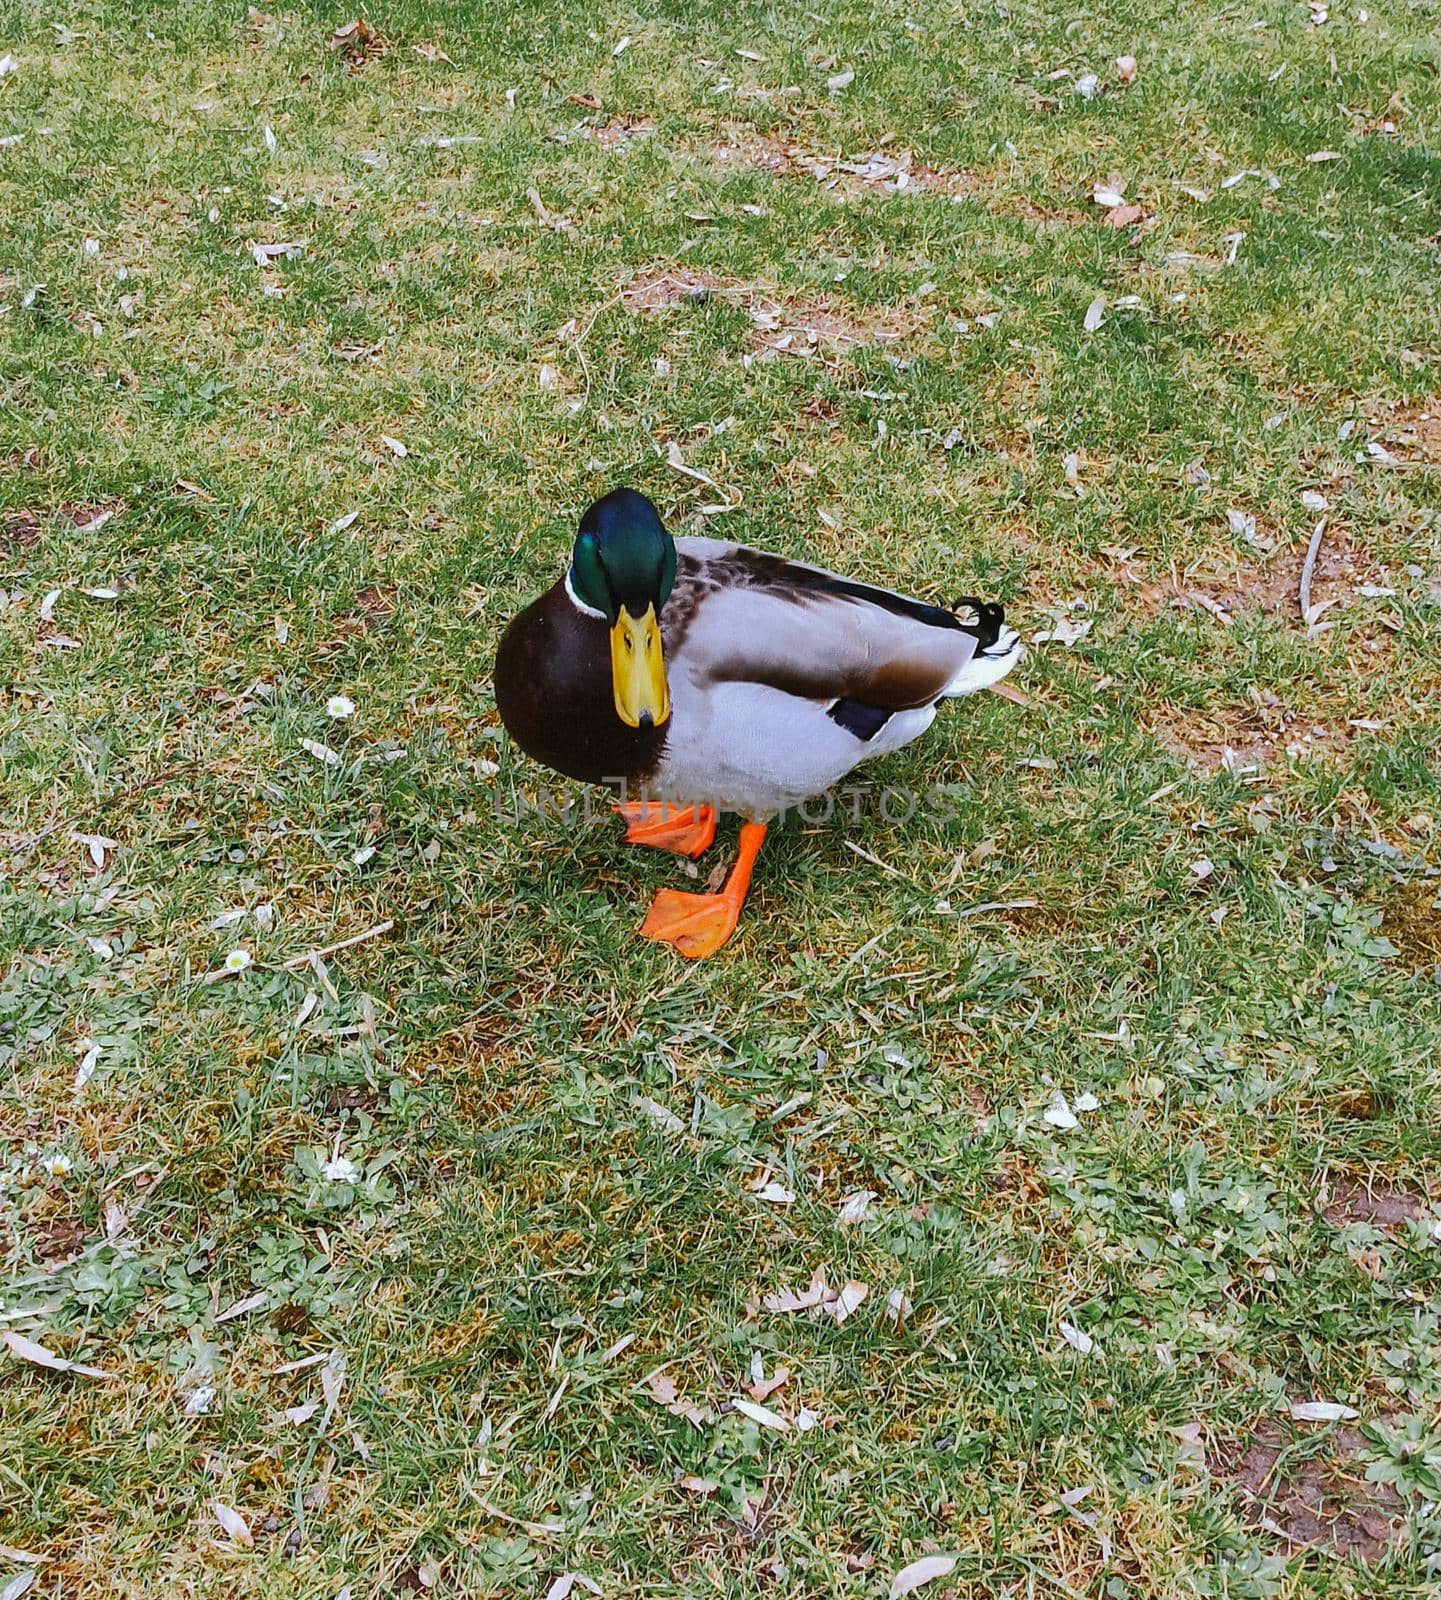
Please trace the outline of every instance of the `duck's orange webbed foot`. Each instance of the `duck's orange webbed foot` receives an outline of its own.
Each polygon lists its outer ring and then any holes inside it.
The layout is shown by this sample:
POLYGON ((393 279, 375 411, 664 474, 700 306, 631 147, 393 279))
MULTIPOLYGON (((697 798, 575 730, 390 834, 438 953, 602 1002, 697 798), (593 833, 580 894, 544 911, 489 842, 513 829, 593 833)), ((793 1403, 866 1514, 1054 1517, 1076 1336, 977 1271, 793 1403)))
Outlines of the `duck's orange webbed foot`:
POLYGON ((733 933, 746 897, 754 864, 766 833, 765 823, 746 822, 741 829, 738 858, 723 888, 715 894, 696 894, 667 889, 657 892, 641 930, 643 937, 672 944, 686 959, 700 959, 718 951, 733 933))
POLYGON ((716 813, 710 806, 698 805, 681 809, 661 801, 632 801, 618 803, 616 808, 627 823, 626 842, 667 850, 693 859, 704 853, 714 840, 717 824, 716 813))

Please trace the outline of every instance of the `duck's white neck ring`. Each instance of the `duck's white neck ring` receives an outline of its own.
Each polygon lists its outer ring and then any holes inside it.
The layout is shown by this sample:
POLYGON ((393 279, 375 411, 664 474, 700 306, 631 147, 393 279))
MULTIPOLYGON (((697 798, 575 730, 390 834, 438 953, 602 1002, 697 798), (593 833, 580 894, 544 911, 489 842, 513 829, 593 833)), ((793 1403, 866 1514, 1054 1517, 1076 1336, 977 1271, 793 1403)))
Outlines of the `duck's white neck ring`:
POLYGON ((589 605, 580 599, 573 585, 573 574, 572 569, 568 569, 565 577, 564 584, 567 596, 575 608, 583 614, 595 618, 606 620, 606 613, 589 605))

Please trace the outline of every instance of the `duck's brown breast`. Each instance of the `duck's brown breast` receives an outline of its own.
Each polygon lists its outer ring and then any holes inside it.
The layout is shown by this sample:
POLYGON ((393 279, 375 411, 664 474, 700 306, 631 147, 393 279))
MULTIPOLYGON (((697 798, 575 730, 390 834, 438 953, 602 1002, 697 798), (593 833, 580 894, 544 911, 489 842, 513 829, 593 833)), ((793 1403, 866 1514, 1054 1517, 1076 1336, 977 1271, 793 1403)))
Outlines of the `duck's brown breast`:
POLYGON ((510 737, 532 758, 570 778, 589 783, 624 783, 635 789, 654 774, 666 742, 668 727, 632 730, 615 712, 608 629, 603 618, 585 616, 571 603, 562 580, 510 622, 498 648, 494 679, 497 705, 510 737))

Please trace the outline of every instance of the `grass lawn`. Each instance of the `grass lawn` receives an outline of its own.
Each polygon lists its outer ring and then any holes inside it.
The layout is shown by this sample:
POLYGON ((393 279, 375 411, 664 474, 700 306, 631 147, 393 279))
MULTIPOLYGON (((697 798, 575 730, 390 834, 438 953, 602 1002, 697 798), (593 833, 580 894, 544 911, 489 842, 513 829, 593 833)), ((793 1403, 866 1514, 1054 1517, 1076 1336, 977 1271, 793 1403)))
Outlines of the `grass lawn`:
POLYGON ((1441 14, 1434 0, 1098 4, 511 4, 389 0, 334 43, 346 6, 0 0, 0 844, 0 1597, 583 1596, 623 1597, 884 1596, 904 1567, 932 1598, 1422 1596, 1441 1585, 1441 852, 1441 14), (948 707, 927 739, 873 770, 882 786, 956 786, 953 818, 833 817, 773 830, 739 934, 697 967, 635 937, 648 897, 684 865, 519 802, 551 780, 505 744, 488 676, 503 622, 561 570, 582 507, 619 481, 649 492, 673 528, 754 542, 930 597, 994 596, 1033 643, 1016 688, 948 707))

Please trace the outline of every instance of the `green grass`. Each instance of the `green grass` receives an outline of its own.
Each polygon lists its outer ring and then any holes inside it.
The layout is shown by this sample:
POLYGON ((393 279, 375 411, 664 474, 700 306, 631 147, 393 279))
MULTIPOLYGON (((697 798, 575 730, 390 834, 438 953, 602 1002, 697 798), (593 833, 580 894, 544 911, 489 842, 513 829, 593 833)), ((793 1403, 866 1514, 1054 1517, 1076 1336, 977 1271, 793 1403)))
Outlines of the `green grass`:
POLYGON ((1435 1, 1308 7, 960 5, 474 6, 395 0, 371 16, 387 47, 351 69, 326 40, 349 10, 0 3, 1 138, 0 312, 0 1326, 114 1375, 106 1382, 0 1357, 0 1541, 41 1556, 32 1596, 534 1594, 575 1570, 613 1596, 876 1596, 920 1553, 955 1552, 960 1596, 1422 1596, 1439 1582, 1441 1477, 1373 1426, 1349 1473, 1399 1465, 1411 1536, 1366 1566, 1296 1549, 1257 1523, 1227 1464, 1289 1399, 1335 1399, 1441 1446, 1437 852, 1441 674, 1441 31, 1435 1), (791 823, 773 833, 735 942, 698 968, 634 937, 649 894, 685 879, 678 863, 515 806, 546 777, 505 745, 488 678, 503 621, 558 572, 583 505, 620 480, 649 491, 675 528, 745 539, 929 595, 992 594, 1031 636, 1060 608, 1092 625, 1074 647, 1038 644, 1013 680, 1030 699, 953 705, 926 741, 874 770, 878 784, 963 786, 952 821, 791 823), (722 296, 642 316, 621 293, 635 273, 680 265, 783 305, 906 327, 899 343, 761 360, 745 305, 722 296), (882 149, 971 181, 964 197, 839 186, 715 158, 715 145, 765 139, 829 157, 882 149), (820 1268, 869 1292, 843 1326, 758 1305, 820 1268), (777 1434, 732 1411, 755 1354, 793 1374, 767 1404, 820 1425, 777 1434), (1348 1179, 1416 1198, 1417 1220, 1382 1226, 1323 1214, 1348 1179), (1308 633, 1295 592, 1316 515, 1301 491, 1329 500, 1313 599, 1336 601, 1308 633), (1149 218, 1144 231, 1104 228, 1091 189, 1114 172, 1149 218), (718 494, 666 464, 670 441, 740 505, 702 517, 718 494), (1056 1091, 1098 1101, 1069 1132, 1042 1118, 1056 1091), (313 966, 283 963, 391 920, 394 928, 313 966), (647 1381, 663 1365, 699 1421, 668 1412, 647 1381), (612 146, 583 131, 644 116, 654 131, 612 146), (245 1516, 255 1548, 225 1539, 212 1500, 245 1516), (334 1414, 283 1415, 322 1394, 344 1358, 334 1414), (304 251, 260 268, 251 246, 295 240, 304 251), (205 982, 234 947, 255 958, 243 975, 205 982), (1227 772, 1223 746, 1264 757, 1261 773, 1227 772), (1228 509, 1254 514, 1264 553, 1229 526, 1228 509), (776 1206, 751 1192, 767 1173, 796 1197, 776 1206), (837 1209, 857 1189, 876 1196, 854 1226, 837 1209))

